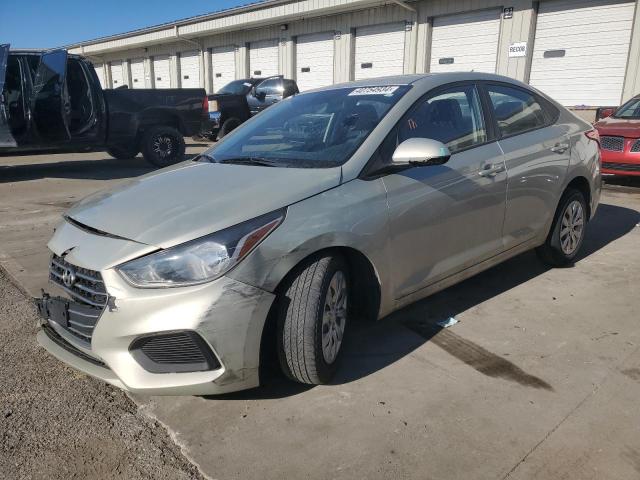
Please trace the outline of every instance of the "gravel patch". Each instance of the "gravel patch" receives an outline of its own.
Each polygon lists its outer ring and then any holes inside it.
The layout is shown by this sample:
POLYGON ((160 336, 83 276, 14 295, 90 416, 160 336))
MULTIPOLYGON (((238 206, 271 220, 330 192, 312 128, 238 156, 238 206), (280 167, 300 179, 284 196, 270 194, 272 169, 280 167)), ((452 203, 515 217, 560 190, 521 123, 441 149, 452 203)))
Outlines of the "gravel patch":
POLYGON ((37 313, 29 300, 0 272, 0 337, 3 343, 0 352, 0 478, 15 479, 82 479, 89 478, 112 479, 202 479, 202 475, 183 455, 162 425, 139 412, 135 404, 121 391, 67 367, 40 348, 35 340, 37 313))

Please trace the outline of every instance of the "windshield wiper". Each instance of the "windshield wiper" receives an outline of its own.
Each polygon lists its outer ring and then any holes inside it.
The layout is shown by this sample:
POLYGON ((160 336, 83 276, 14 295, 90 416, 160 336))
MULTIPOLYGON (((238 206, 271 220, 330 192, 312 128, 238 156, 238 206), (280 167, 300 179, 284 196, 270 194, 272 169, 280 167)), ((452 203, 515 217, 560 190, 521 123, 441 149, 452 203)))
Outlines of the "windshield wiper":
POLYGON ((258 166, 262 166, 273 167, 280 166, 280 163, 266 158, 258 157, 234 157, 236 158, 231 158, 219 160, 218 163, 227 164, 249 165, 258 166))
POLYGON ((206 153, 202 153, 193 158, 194 163, 195 162, 200 161, 206 161, 210 163, 215 163, 216 161, 213 156, 210 155, 206 153))

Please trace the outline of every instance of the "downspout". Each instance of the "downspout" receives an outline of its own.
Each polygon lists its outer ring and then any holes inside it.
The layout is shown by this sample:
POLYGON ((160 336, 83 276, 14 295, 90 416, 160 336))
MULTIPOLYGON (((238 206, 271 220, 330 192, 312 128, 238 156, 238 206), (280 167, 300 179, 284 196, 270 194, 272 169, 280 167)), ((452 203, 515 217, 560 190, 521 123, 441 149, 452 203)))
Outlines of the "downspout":
POLYGON ((202 49, 202 45, 198 42, 194 40, 190 39, 180 36, 178 28, 178 25, 174 25, 174 31, 175 37, 179 40, 186 42, 193 45, 197 47, 200 52, 202 49))

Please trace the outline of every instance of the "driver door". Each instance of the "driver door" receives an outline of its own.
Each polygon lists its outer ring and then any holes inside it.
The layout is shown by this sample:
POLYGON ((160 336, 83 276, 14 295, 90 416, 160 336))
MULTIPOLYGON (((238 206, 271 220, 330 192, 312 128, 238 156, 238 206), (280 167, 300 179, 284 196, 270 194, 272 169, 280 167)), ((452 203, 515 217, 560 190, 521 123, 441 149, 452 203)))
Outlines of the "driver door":
POLYGON ((54 50, 43 53, 34 80, 33 91, 31 97, 32 125, 42 146, 53 145, 68 141, 70 137, 69 129, 70 105, 65 82, 67 63, 67 50, 54 50))
POLYGON ((452 154, 447 164, 433 166, 417 166, 384 176, 383 181, 387 191, 391 242, 391 254, 395 295, 398 300, 499 253, 503 249, 502 230, 505 212, 507 175, 501 150, 490 134, 489 122, 483 111, 481 98, 477 86, 471 83, 439 88, 416 103, 400 122, 392 145, 385 157, 393 153, 396 145, 409 138, 420 137, 435 139, 445 144, 452 154))
POLYGON ((17 146, 16 142, 12 134, 9 123, 7 99, 6 100, 4 91, 5 83, 5 78, 10 45, 4 44, 0 46, 0 148, 4 147, 8 148, 17 146))

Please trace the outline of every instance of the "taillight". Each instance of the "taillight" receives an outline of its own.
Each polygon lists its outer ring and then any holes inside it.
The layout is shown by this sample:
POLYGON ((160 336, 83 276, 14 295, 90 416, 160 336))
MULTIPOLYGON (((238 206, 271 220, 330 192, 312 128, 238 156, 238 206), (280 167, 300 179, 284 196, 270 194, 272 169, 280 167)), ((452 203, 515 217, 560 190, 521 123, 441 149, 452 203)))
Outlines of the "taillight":
POLYGON ((599 145, 600 143, 600 137, 599 132, 595 129, 593 129, 586 132, 585 133, 586 136, 590 139, 596 141, 599 145))
POLYGON ((202 112, 205 117, 208 117, 209 107, 209 102, 207 96, 205 96, 202 103, 202 112))

